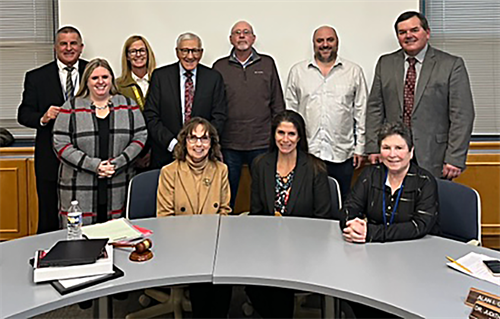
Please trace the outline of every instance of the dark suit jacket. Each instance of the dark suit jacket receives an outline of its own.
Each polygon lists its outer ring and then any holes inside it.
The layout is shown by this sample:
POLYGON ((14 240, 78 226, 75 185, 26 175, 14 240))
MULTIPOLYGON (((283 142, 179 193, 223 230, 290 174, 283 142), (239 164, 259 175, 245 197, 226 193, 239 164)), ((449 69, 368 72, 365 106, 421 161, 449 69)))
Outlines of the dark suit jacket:
MULTIPOLYGON (((183 125, 182 116, 180 90, 180 79, 179 62, 158 69, 153 72, 144 110, 144 115, 147 123, 149 135, 152 141, 151 168, 159 168, 173 161, 172 153, 167 150, 172 139, 176 138, 183 125)), ((215 126, 220 136, 226 119, 227 109, 223 79, 219 72, 199 64, 196 73, 195 92, 192 110, 192 117, 198 116, 208 120, 215 126)))
MULTIPOLYGON (((423 62, 416 89, 411 121, 416 158, 419 165, 437 177, 441 177, 443 163, 447 163, 464 169, 474 118, 474 106, 467 71, 462 59, 429 46, 423 62)), ((394 122, 402 119, 403 110, 404 70, 404 54, 401 49, 395 52, 381 57, 377 64, 373 84, 367 106, 366 137, 366 153, 379 153, 377 142, 377 131, 384 121, 394 122)))
MULTIPOLYGON (((313 158, 299 150, 298 154, 294 177, 287 205, 287 216, 325 218, 332 219, 330 209, 331 203, 327 172, 315 172, 313 158)), ((277 151, 270 152, 255 160, 252 169, 251 206, 250 215, 270 215, 274 216, 275 190, 275 179, 277 159, 277 151)))
MULTIPOLYGON (((24 87, 22 102, 18 109, 18 122, 23 125, 37 130, 35 145, 35 168, 36 178, 52 181, 57 181, 58 174, 59 162, 53 150, 52 137, 52 131, 55 120, 51 120, 46 126, 41 126, 40 121, 45 112, 52 106, 62 106, 65 101, 56 60, 26 73, 24 87)), ((79 66, 80 80, 87 63, 87 61, 79 60, 79 66)))

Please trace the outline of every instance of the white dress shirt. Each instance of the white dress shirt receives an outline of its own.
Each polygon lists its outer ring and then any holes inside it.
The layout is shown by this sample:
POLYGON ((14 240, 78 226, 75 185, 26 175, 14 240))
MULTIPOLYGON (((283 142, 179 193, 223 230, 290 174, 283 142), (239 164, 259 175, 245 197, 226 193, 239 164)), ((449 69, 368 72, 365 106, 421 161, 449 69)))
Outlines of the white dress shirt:
POLYGON ((367 94, 367 88, 364 74, 360 66, 337 56, 335 64, 327 75, 323 76, 315 60, 303 61, 293 66, 289 74, 285 97, 287 109, 298 111, 305 119, 310 153, 326 161, 337 163, 344 162, 355 154, 363 155, 365 144, 365 125, 367 94))
MULTIPOLYGON (((66 83, 67 75, 68 71, 63 68, 66 68, 67 66, 57 59, 57 63, 59 76, 63 93, 63 96, 66 96, 66 83)), ((74 68, 71 75, 74 89, 74 94, 75 96, 79 89, 79 62, 77 59, 77 61, 73 66, 74 68)))
POLYGON ((132 72, 131 71, 132 78, 138 85, 140 88, 144 97, 146 96, 149 86, 149 76, 146 72, 146 75, 142 78, 139 77, 132 72))

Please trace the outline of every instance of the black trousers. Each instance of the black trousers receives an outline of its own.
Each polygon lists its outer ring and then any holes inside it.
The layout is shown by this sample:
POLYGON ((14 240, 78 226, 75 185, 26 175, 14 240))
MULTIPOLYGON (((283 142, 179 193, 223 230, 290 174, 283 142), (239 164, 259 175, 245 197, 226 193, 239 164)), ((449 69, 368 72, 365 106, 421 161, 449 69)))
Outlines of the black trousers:
POLYGON ((341 163, 336 163, 325 161, 323 162, 326 164, 328 175, 336 179, 339 184, 342 198, 344 202, 346 198, 350 191, 351 186, 351 182, 354 170, 353 163, 353 158, 351 158, 341 163))
POLYGON ((293 318, 294 308, 294 296, 295 290, 288 289, 284 288, 263 286, 246 286, 246 292, 250 300, 255 311, 263 318, 293 318))
POLYGON ((40 234, 49 232, 57 230, 60 228, 59 221, 58 196, 57 189, 57 181, 50 181, 37 178, 36 180, 36 184, 38 199, 38 226, 37 233, 40 234))
POLYGON ((198 284, 190 284, 189 289, 192 308, 192 318, 227 318, 232 295, 232 285, 215 285, 211 283, 200 283, 198 284))

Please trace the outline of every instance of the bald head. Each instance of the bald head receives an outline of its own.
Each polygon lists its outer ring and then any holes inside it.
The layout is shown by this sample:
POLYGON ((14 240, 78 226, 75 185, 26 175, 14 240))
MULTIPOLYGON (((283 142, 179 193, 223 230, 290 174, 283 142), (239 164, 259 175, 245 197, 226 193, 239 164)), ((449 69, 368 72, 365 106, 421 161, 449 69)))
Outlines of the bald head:
POLYGON ((249 30, 252 35, 254 33, 253 28, 247 21, 241 20, 237 22, 236 22, 231 29, 231 33, 232 33, 237 30, 245 30, 245 29, 249 30))
POLYGON ((236 51, 243 53, 249 54, 254 43, 256 38, 253 31, 253 27, 249 23, 245 21, 239 21, 235 23, 231 30, 230 41, 236 51))
POLYGON ((337 57, 338 47, 338 37, 336 32, 334 28, 329 26, 322 26, 314 31, 313 36, 313 43, 315 59, 319 62, 326 63, 330 63, 335 61, 337 57))

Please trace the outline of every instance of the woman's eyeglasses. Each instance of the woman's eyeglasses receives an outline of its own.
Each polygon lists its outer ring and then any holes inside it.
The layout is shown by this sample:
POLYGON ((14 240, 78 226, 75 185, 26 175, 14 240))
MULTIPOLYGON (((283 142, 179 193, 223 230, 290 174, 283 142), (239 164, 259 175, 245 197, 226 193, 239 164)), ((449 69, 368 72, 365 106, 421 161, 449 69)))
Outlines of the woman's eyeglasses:
POLYGON ((199 140, 202 144, 207 145, 210 143, 210 137, 206 135, 202 136, 203 137, 198 137, 194 135, 190 135, 185 139, 191 144, 196 144, 199 140))
POLYGON ((133 49, 128 51, 128 54, 132 56, 141 56, 146 54, 147 52, 145 48, 142 48, 137 50, 133 49))

